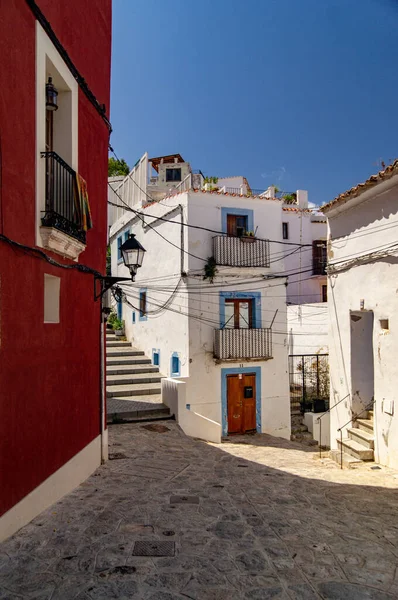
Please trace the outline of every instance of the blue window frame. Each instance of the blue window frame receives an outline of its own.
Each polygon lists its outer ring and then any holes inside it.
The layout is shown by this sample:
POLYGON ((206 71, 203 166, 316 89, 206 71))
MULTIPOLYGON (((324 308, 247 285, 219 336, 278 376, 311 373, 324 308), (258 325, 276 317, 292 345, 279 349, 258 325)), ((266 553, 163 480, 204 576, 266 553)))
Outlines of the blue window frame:
POLYGON ((118 301, 117 304, 117 315, 118 319, 122 320, 122 301, 118 301))
POLYGON ((225 299, 252 299, 254 303, 252 319, 252 328, 261 328, 261 292, 256 292, 220 292, 219 300, 220 320, 220 329, 224 328, 226 324, 226 320, 225 299))
POLYGON ((132 311, 132 323, 134 324, 136 321, 136 315, 134 311, 132 311))
POLYGON ((174 376, 180 376, 180 360, 179 356, 177 352, 172 353, 171 362, 171 375, 174 376))
POLYGON ((123 243, 123 239, 122 235, 117 238, 117 257, 118 263, 122 262, 123 259, 122 254, 121 247, 123 243))
POLYGON ((146 321, 147 319, 147 292, 146 288, 141 288, 139 292, 139 320, 142 321, 146 321))
POLYGON ((129 238, 129 230, 124 232, 117 238, 117 257, 118 263, 119 263, 123 262, 123 258, 122 254, 121 247, 125 241, 129 238))
POLYGON ((153 349, 152 352, 152 362, 154 366, 159 366, 160 364, 160 349, 153 349))
POLYGON ((227 216, 230 215, 241 216, 246 217, 247 221, 247 231, 254 231, 254 211, 249 209, 243 209, 228 207, 221 207, 222 231, 223 233, 227 233, 227 216))

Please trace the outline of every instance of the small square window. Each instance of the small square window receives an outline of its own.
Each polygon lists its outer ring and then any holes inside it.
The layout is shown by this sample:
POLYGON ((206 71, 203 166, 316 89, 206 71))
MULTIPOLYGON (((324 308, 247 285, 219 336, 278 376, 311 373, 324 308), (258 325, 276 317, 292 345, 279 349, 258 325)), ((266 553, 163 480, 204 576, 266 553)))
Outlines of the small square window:
POLYGON ((289 239, 288 224, 287 222, 283 222, 282 225, 282 235, 283 239, 289 239))
POLYGON ((46 274, 44 276, 44 323, 60 323, 60 278, 52 275, 46 274))
POLYGON ((389 319, 380 319, 380 326, 382 330, 387 331, 389 330, 389 319))
POLYGON ((153 365, 155 366, 159 366, 160 362, 160 356, 159 352, 154 352, 153 355, 153 365))
POLYGON ((146 291, 140 291, 139 302, 139 316, 140 320, 146 320, 147 318, 147 295, 146 291))
POLYGON ((181 180, 181 168, 167 168, 166 171, 166 182, 180 182, 181 180))
POLYGON ((172 358, 172 375, 180 375, 180 360, 178 356, 177 355, 173 355, 172 358))

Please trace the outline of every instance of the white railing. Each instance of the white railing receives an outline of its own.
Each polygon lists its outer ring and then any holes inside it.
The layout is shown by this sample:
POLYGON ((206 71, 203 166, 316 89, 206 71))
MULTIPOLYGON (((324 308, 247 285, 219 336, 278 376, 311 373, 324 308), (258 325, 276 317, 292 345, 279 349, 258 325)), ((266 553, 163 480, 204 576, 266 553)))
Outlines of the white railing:
POLYGON ((227 360, 229 359, 272 358, 272 331, 270 328, 254 329, 239 329, 226 328, 222 329, 218 329, 214 331, 214 354, 215 358, 227 360))
POLYGON ((223 266, 244 267, 270 267, 269 252, 269 240, 258 240, 254 238, 250 238, 227 236, 215 236, 213 239, 213 255, 217 265, 223 266))

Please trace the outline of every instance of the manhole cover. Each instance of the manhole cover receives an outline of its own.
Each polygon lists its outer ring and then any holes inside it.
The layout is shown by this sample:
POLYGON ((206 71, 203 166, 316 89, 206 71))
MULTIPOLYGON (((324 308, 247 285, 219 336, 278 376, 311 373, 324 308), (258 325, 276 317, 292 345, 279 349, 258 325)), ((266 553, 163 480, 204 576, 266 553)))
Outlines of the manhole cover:
POLYGON ((136 541, 133 549, 132 556, 142 556, 165 557, 171 557, 175 556, 175 542, 171 541, 136 541))
POLYGON ((164 433, 171 430, 169 428, 163 425, 157 424, 148 424, 150 425, 145 425, 141 427, 149 431, 154 432, 160 433, 164 433))
POLYGON ((200 497, 196 496, 175 495, 170 497, 170 504, 199 504, 199 498, 200 497))
POLYGON ((114 460, 125 459, 127 458, 125 454, 118 452, 120 453, 113 453, 108 455, 109 460, 114 460))

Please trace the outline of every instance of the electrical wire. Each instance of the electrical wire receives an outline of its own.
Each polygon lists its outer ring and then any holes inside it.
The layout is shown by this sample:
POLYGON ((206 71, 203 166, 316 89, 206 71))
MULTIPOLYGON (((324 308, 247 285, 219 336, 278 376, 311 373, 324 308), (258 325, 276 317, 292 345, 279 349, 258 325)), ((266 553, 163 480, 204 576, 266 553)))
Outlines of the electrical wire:
POLYGON ((38 248, 28 246, 15 241, 0 233, 0 241, 5 242, 13 248, 21 251, 24 253, 36 258, 41 259, 54 266, 68 270, 75 270, 103 278, 103 275, 94 269, 83 264, 78 263, 70 264, 64 264, 57 261, 38 248))
MULTIPOLYGON (((175 310, 170 307, 164 309, 177 314, 177 315, 188 317, 200 322, 214 329, 214 328, 219 329, 219 321, 214 319, 210 319, 199 317, 196 315, 192 315, 188 313, 184 313, 180 310, 175 310), (216 325, 218 327, 213 327, 216 325)), ((135 311, 140 312, 140 309, 134 305, 127 299, 126 294, 123 294, 123 301, 129 306, 135 310, 135 311)), ((315 346, 309 345, 307 344, 303 345, 295 344, 295 347, 304 347, 308 348, 311 347, 315 348, 319 348, 319 344, 315 346)), ((272 329, 272 334, 275 333, 278 335, 288 336, 288 332, 274 332, 272 329)), ((272 344, 286 347, 286 343, 279 343, 273 341, 272 344)), ((153 300, 149 300, 149 303, 156 305, 156 304, 153 300)), ((151 314, 149 310, 144 314, 151 314)), ((139 298, 132 296, 137 300, 139 298)))

